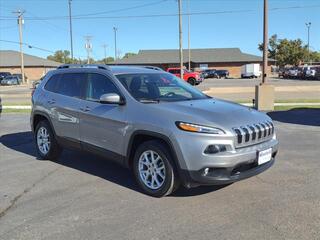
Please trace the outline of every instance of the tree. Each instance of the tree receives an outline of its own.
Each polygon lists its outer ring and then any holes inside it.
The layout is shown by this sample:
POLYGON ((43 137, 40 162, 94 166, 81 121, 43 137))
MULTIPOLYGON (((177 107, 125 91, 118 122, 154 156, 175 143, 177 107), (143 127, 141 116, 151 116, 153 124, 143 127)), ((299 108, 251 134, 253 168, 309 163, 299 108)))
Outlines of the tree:
POLYGON ((135 53, 128 52, 127 54, 126 52, 123 58, 129 58, 131 56, 138 55, 135 53))
POLYGON ((313 62, 320 62, 320 52, 312 51, 314 52, 310 52, 310 60, 313 62))
MULTIPOLYGON (((271 36, 269 40, 268 47, 268 53, 269 51, 268 57, 274 59, 276 58, 276 54, 277 48, 279 44, 279 41, 282 41, 280 40, 278 40, 277 34, 275 34, 271 36)), ((258 47, 260 51, 263 51, 263 43, 260 43, 258 47)))
POLYGON ((277 48, 277 52, 276 59, 278 63, 279 66, 292 65, 297 66, 301 64, 308 56, 308 51, 307 46, 303 45, 302 40, 299 39, 295 40, 290 40, 285 39, 281 40, 277 48))
POLYGON ((70 52, 67 50, 60 50, 56 51, 53 55, 50 55, 46 58, 49 60, 50 60, 62 63, 66 63, 68 64, 73 62, 71 58, 70 57, 70 52))
MULTIPOLYGON (((281 66, 290 65, 298 66, 300 64, 305 60, 308 59, 308 53, 307 46, 303 44, 302 40, 300 39, 291 40, 285 39, 278 39, 276 34, 271 36, 269 40, 268 47, 268 53, 269 51, 268 57, 276 60, 277 61, 277 65, 281 66)), ((259 43, 258 48, 258 49, 262 51, 263 49, 263 45, 259 43)))

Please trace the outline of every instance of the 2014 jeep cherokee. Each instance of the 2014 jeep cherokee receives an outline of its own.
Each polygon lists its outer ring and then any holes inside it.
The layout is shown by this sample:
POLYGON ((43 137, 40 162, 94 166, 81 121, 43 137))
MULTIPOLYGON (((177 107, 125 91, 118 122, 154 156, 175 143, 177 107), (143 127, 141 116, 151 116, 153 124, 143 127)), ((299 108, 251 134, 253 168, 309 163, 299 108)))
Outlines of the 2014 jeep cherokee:
POLYGON ((34 132, 37 150, 41 158, 54 160, 58 158, 62 148, 69 147, 91 151, 102 155, 132 169, 138 184, 147 194, 158 197, 167 195, 174 191, 181 183, 187 187, 209 184, 226 184, 256 175, 272 166, 278 147, 274 126, 271 119, 265 114, 247 107, 209 97, 175 76, 165 72, 140 67, 89 65, 62 65, 56 70, 49 72, 35 91, 32 97, 31 127, 34 132))

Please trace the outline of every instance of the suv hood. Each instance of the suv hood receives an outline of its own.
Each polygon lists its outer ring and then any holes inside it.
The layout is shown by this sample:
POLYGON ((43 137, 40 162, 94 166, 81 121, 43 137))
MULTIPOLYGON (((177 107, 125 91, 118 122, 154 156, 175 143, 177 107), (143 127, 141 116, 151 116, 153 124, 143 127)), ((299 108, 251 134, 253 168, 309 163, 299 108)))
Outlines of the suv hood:
POLYGON ((206 99, 202 100, 184 101, 179 102, 161 103, 157 106, 174 114, 172 117, 175 118, 175 121, 183 121, 198 124, 204 124, 210 126, 216 126, 224 129, 229 128, 238 127, 250 124, 271 120, 267 115, 263 113, 248 107, 243 106, 238 104, 226 101, 214 99, 206 99))

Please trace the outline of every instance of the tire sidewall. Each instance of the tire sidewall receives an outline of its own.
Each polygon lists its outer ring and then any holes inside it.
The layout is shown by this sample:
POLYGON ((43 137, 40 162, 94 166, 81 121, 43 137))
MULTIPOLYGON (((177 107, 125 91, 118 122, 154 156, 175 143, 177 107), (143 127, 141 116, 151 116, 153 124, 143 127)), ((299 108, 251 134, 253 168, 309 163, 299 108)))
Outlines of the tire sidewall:
POLYGON ((136 180, 138 184, 142 189, 143 191, 149 195, 156 197, 161 197, 170 194, 173 189, 174 185, 174 181, 175 177, 174 170, 172 163, 171 157, 168 151, 165 147, 162 146, 162 144, 156 141, 149 141, 139 146, 134 156, 133 163, 133 172, 135 176, 136 180), (165 181, 161 187, 159 189, 155 190, 148 188, 143 182, 140 177, 139 170, 139 159, 142 153, 146 151, 151 150, 157 153, 162 159, 165 166, 165 170, 166 174, 165 177, 165 181))

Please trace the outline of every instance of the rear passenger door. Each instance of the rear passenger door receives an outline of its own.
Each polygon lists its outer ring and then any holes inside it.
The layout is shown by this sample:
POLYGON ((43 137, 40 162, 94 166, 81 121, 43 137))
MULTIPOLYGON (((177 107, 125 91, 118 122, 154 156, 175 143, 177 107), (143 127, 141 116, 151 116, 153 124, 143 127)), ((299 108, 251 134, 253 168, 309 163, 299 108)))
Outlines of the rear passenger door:
POLYGON ((52 116, 52 122, 56 135, 61 138, 63 138, 59 140, 67 140, 66 144, 67 143, 71 143, 76 147, 80 147, 80 139, 79 118, 79 114, 83 93, 84 88, 87 75, 86 73, 75 72, 73 73, 65 73, 61 74, 57 80, 56 85, 53 93, 48 96, 47 101, 48 107, 52 116))
POLYGON ((123 147, 123 137, 127 126, 125 110, 126 106, 125 105, 111 104, 103 104, 99 102, 101 95, 109 93, 116 93, 121 96, 120 92, 109 76, 98 73, 89 73, 83 103, 81 107, 82 110, 80 114, 80 128, 81 142, 83 143, 83 147, 89 150, 94 150, 102 153, 106 153, 108 157, 114 158, 114 160, 121 162, 122 160, 120 155, 124 156, 123 147))

